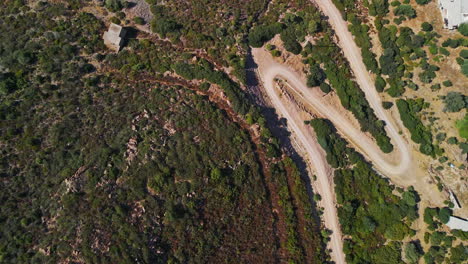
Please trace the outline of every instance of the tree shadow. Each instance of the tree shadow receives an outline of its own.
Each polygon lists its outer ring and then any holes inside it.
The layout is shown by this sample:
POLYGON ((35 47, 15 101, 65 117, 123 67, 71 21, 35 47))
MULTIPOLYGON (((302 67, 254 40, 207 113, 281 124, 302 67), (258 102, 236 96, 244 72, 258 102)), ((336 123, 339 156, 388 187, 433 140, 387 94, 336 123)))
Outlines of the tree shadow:
POLYGON ((127 9, 129 9, 133 8, 137 6, 137 4, 138 3, 134 2, 127 1, 126 6, 127 9))
POLYGON ((131 27, 124 27, 123 29, 126 31, 125 36, 126 39, 133 39, 137 38, 138 34, 139 34, 139 30, 135 28, 131 27))

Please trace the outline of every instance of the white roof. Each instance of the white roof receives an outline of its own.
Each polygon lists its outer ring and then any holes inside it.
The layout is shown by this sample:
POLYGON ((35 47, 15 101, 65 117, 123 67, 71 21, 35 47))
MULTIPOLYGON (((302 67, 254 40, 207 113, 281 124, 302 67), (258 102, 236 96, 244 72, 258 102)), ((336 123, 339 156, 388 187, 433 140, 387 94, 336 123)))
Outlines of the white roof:
POLYGON ((449 221, 446 225, 451 229, 458 229, 468 232, 468 221, 462 218, 451 216, 450 215, 449 221))
POLYGON ((442 16, 444 20, 444 24, 447 28, 452 29, 458 26, 463 23, 468 22, 468 0, 439 0, 439 7, 441 10, 442 16))

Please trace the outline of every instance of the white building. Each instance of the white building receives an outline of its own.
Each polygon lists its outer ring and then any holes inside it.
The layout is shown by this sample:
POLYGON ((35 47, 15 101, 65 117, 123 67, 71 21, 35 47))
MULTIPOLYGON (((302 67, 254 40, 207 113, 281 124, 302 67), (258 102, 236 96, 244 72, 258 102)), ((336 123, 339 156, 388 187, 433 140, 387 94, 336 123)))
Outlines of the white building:
POLYGON ((123 45, 124 43, 124 39, 126 32, 126 30, 119 25, 112 23, 111 24, 108 31, 104 33, 103 40, 104 38, 104 44, 110 48, 118 52, 123 45))
POLYGON ((451 229, 458 229, 463 231, 468 232, 468 221, 465 219, 453 216, 450 216, 449 221, 446 225, 451 229))
POLYGON ((445 28, 452 29, 457 28, 460 24, 468 22, 468 0, 439 0, 439 6, 442 16, 445 28))

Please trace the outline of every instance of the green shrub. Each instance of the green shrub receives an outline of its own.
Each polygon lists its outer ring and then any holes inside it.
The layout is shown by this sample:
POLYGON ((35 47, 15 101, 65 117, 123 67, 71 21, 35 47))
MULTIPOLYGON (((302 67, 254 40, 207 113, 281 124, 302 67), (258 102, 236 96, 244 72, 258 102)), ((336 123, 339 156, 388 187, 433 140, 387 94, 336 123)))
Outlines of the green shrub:
POLYGON ((445 112, 458 112, 463 109, 467 107, 468 107, 468 98, 464 95, 458 92, 450 92, 445 96, 444 101, 445 106, 443 110, 445 112))
POLYGON ((458 246, 451 248, 450 253, 450 262, 453 263, 465 263, 467 260, 468 262, 468 253, 467 255, 468 248, 466 245, 460 244, 458 246))
POLYGON ((417 3, 420 5, 425 5, 432 1, 433 0, 416 0, 416 4, 417 3))
POLYGON ((412 5, 400 5, 394 9, 394 12, 395 16, 405 16, 409 18, 415 18, 416 16, 416 11, 410 6, 412 5))
POLYGON ((325 93, 329 93, 331 90, 330 84, 329 86, 327 83, 323 82, 320 85, 320 90, 325 93))
POLYGON ((142 25, 146 24, 145 20, 141 17, 135 17, 133 20, 136 24, 141 25, 142 25))
POLYGON ((428 32, 432 31, 433 30, 433 26, 429 23, 427 22, 423 22, 421 26, 422 30, 428 32))
POLYGON ((263 46, 264 43, 272 39, 275 35, 280 33, 283 29, 283 24, 279 23, 272 23, 274 24, 266 25, 261 25, 253 28, 250 32, 248 36, 249 44, 253 47, 259 47, 263 46))
POLYGON ((120 10, 126 6, 126 1, 120 0, 105 0, 105 6, 109 11, 114 12, 120 11, 120 10))
POLYGON ((441 47, 440 49, 439 47, 439 51, 442 55, 449 56, 450 54, 450 52, 445 48, 441 47))
POLYGON ((464 23, 460 25, 459 24, 458 31, 464 36, 468 36, 468 23, 464 23))
POLYGON ((376 77, 375 84, 376 90, 379 92, 383 92, 385 88, 386 84, 385 80, 379 75, 376 77))
POLYGON ((282 31, 280 36, 286 50, 296 55, 300 53, 302 49, 301 45, 298 43, 294 28, 290 27, 285 30, 282 31))
POLYGON ((462 57, 464 59, 468 59, 468 49, 463 49, 465 50, 460 51, 460 57, 462 57))
POLYGON ((382 105, 384 109, 390 109, 393 105, 393 103, 391 102, 386 101, 382 102, 382 105))
POLYGON ((406 244, 405 251, 405 257, 408 261, 408 262, 412 264, 414 263, 418 263, 419 260, 423 254, 416 244, 413 242, 409 242, 411 243, 406 244))
POLYGON ((278 50, 272 50, 271 53, 273 57, 277 57, 281 56, 281 52, 278 50))
POLYGON ((115 17, 111 17, 110 20, 110 22, 115 24, 120 25, 121 23, 120 19, 114 16, 115 17))
POLYGON ((458 141, 456 137, 452 137, 448 138, 447 143, 449 144, 453 144, 451 145, 455 144, 458 144, 458 141))
POLYGON ((439 141, 441 141, 445 140, 446 136, 446 133, 439 133, 436 135, 436 139, 439 141))
POLYGON ((163 17, 155 17, 151 22, 151 29, 152 31, 161 35, 161 37, 165 38, 167 34, 177 32, 182 28, 182 26, 176 22, 170 19, 167 19, 163 17))
POLYGON ((416 114, 422 109, 424 101, 420 100, 407 99, 409 100, 398 99, 396 103, 400 113, 400 117, 405 127, 410 131, 411 135, 411 139, 416 143, 420 144, 420 151, 424 154, 432 156, 435 156, 435 148, 432 144, 432 135, 429 129, 426 128, 416 114))
POLYGON ((449 80, 447 80, 442 83, 445 87, 449 87, 453 86, 452 82, 449 80))
POLYGON ((462 142, 464 143, 460 143, 459 146, 459 147, 462 151, 462 154, 464 154, 468 153, 468 143, 462 142))
POLYGON ((451 212, 450 208, 446 207, 445 207, 441 209, 440 209, 438 213, 438 217, 442 223, 446 224, 447 223, 448 223, 450 217, 452 212, 451 212))
POLYGON ((321 68, 319 64, 311 64, 309 68, 309 73, 307 77, 307 86, 312 87, 319 86, 325 80, 326 76, 324 72, 321 68))

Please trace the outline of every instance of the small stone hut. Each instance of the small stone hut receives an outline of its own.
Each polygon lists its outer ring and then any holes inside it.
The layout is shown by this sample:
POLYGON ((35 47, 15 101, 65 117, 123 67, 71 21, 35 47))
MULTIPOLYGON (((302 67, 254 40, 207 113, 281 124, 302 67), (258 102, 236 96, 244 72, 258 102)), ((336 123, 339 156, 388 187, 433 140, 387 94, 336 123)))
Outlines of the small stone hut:
POLYGON ((111 23, 109 28, 108 31, 104 32, 104 37, 103 35, 104 43, 108 48, 109 48, 117 52, 121 49, 124 43, 124 39, 126 32, 126 31, 122 26, 112 23, 111 23))

